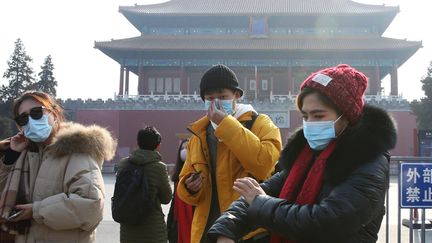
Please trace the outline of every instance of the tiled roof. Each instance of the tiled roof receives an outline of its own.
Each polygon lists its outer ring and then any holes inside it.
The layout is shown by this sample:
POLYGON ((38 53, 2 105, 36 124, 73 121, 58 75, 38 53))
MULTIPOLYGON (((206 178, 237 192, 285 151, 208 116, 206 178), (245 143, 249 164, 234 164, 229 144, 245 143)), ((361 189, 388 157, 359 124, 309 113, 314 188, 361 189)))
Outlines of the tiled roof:
POLYGON ((95 42, 95 48, 109 50, 159 51, 200 51, 205 50, 209 51, 228 50, 238 50, 242 51, 257 50, 280 50, 284 51, 294 50, 298 51, 307 50, 357 51, 368 50, 366 51, 377 50, 407 49, 415 48, 416 50, 422 46, 422 42, 410 41, 380 37, 348 37, 344 38, 340 37, 336 38, 302 37, 259 38, 239 37, 195 37, 186 36, 177 37, 143 36, 138 37, 101 42, 95 42))
POLYGON ((273 15, 277 14, 284 15, 338 15, 353 15, 376 14, 390 12, 394 13, 399 11, 399 7, 392 7, 381 5, 371 5, 358 3, 350 0, 172 0, 164 3, 147 5, 124 6, 120 6, 119 11, 124 14, 147 15, 237 15, 260 14, 264 15, 269 14, 273 15))

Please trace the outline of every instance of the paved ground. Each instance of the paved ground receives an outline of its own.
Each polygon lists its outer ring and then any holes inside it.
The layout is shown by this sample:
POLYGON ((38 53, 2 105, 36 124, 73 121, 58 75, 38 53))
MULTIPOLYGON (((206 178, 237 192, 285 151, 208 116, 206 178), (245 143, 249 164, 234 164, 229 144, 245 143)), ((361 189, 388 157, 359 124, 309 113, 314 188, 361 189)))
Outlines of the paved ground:
MULTIPOLYGON (((106 199, 104 213, 104 219, 98 227, 97 236, 97 243, 119 243, 119 224, 118 224, 112 220, 110 208, 111 208, 110 199, 113 193, 115 179, 113 174, 105 174, 104 176, 106 192, 106 199)), ((389 239, 386 241, 385 233, 386 229, 386 223, 384 219, 379 236, 378 243, 397 242, 397 235, 398 229, 397 225, 398 211, 398 196, 397 192, 398 188, 396 178, 392 178, 389 194, 390 198, 389 200, 390 204, 389 211, 389 239)), ((409 230, 405 227, 401 227, 401 242, 409 242, 409 230)), ((401 218, 409 218, 409 210, 404 209, 401 212, 401 218)), ((427 231, 426 241, 423 242, 432 242, 432 231, 427 231)), ((414 235, 414 242, 421 242, 419 239, 419 232, 414 235)), ((432 213, 431 211, 427 211, 426 216, 427 219, 432 219, 432 213)), ((163 209, 166 215, 170 205, 164 205, 163 209)))

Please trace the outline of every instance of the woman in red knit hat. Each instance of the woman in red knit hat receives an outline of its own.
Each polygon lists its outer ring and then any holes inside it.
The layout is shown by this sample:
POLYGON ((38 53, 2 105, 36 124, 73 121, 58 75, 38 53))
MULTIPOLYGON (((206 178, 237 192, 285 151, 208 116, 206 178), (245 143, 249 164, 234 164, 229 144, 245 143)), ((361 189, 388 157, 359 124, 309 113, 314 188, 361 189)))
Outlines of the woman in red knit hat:
POLYGON ((303 126, 289 138, 288 142, 281 154, 279 164, 284 169, 260 185, 252 178, 242 178, 235 181, 234 188, 241 196, 214 224, 207 234, 216 242, 233 242, 257 227, 265 228, 269 231, 271 243, 306 242, 376 242, 379 229, 385 212, 384 205, 386 191, 388 187, 389 165, 389 156, 387 151, 395 147, 397 134, 394 122, 387 112, 379 108, 365 105, 363 97, 367 86, 367 76, 347 65, 344 64, 324 69, 312 74, 302 83, 297 100, 297 107, 303 117, 303 126))

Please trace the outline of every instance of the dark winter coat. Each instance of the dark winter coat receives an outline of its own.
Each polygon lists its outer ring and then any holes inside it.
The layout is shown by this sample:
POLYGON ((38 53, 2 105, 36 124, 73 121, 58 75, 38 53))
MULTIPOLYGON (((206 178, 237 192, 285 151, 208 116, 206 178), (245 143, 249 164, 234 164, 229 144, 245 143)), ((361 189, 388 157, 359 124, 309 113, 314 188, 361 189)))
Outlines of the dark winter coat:
POLYGON ((260 185, 268 195, 257 196, 249 206, 242 200, 235 201, 231 206, 215 223, 209 231, 208 235, 213 238, 220 234, 236 240, 255 227, 263 227, 284 237, 299 242, 376 242, 378 233, 385 210, 384 204, 389 178, 388 150, 394 148, 396 141, 396 129, 392 119, 384 110, 366 105, 359 123, 353 127, 348 127, 337 140, 337 147, 327 161, 325 174, 322 188, 315 205, 300 205, 278 198, 280 192, 292 166, 299 153, 307 142, 304 137, 302 129, 295 133, 289 140, 281 155, 279 162, 284 169, 260 185))
POLYGON ((156 206, 151 214, 139 225, 120 225, 120 242, 125 243, 139 243, 143 242, 150 243, 167 243, 167 230, 163 212, 162 213, 161 204, 168 204, 172 197, 172 190, 169 181, 166 166, 161 160, 160 154, 156 151, 136 149, 129 158, 124 159, 119 162, 118 170, 119 174, 123 168, 129 163, 132 163, 145 166, 146 175, 148 179, 149 191, 150 196, 154 201, 156 206))

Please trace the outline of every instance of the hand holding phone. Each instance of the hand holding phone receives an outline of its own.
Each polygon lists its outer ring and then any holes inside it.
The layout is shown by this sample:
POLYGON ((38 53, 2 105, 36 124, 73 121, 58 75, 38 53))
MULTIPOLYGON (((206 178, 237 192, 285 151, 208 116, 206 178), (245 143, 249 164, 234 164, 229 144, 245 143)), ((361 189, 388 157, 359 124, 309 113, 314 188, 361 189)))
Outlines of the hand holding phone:
POLYGON ((197 172, 192 174, 192 181, 193 181, 199 178, 201 173, 201 171, 199 171, 197 172))
POLYGON ((185 185, 187 190, 192 194, 194 194, 199 191, 202 185, 202 177, 200 176, 201 172, 202 171, 197 171, 199 172, 192 172, 185 181, 185 185))
POLYGON ((24 210, 20 209, 18 209, 14 208, 10 213, 8 217, 5 219, 8 221, 10 221, 16 218, 24 212, 24 210))

